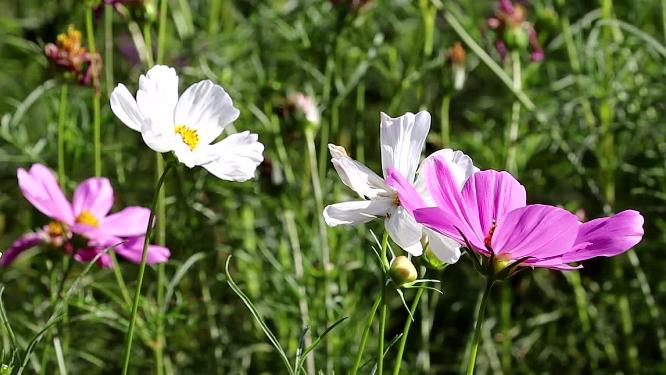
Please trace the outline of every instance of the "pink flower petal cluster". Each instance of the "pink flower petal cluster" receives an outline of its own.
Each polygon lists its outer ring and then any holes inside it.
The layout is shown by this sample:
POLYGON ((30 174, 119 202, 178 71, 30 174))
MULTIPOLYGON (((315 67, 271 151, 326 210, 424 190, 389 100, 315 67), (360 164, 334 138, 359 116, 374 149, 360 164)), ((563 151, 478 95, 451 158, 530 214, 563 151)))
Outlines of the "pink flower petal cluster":
MULTIPOLYGON (((19 186, 25 198, 39 211, 54 221, 35 232, 25 234, 16 241, 0 256, 0 266, 6 266, 24 251, 40 244, 46 244, 63 248, 68 252, 75 251, 74 257, 77 261, 84 262, 90 261, 99 253, 110 247, 120 256, 134 263, 140 263, 144 238, 150 212, 146 207, 131 206, 114 213, 110 213, 114 200, 114 193, 108 178, 90 178, 81 183, 74 192, 72 202, 68 201, 57 182, 54 173, 42 164, 34 164, 29 171, 20 168, 17 173, 19 186), (82 237, 86 244, 83 248, 74 250, 72 240, 74 235, 82 237)), ((151 244, 148 249, 148 264, 168 261, 170 254, 169 249, 151 244)), ((112 267, 112 261, 109 254, 103 254, 97 262, 100 267, 112 267)))
POLYGON ((519 266, 538 267, 565 270, 580 268, 569 264, 601 256, 608 257, 618 255, 632 248, 642 239, 644 219, 638 211, 626 210, 612 216, 581 222, 576 215, 558 207, 539 204, 527 205, 525 188, 509 173, 490 170, 476 172, 466 182, 461 190, 457 187, 455 178, 444 160, 434 158, 424 168, 429 193, 435 203, 436 207, 428 207, 414 187, 395 169, 390 170, 388 183, 396 189, 402 206, 415 216, 416 221, 468 247, 474 252, 493 259, 504 266, 517 262, 519 266))

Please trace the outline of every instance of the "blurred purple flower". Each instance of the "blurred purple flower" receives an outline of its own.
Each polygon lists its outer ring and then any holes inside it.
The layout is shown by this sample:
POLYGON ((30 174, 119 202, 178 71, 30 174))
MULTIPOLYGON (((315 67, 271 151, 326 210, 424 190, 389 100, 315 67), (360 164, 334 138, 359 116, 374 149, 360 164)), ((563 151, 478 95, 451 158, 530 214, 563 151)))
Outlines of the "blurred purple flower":
POLYGON ((521 4, 515 4, 510 0, 500 0, 497 5, 494 14, 485 21, 489 28, 496 31, 495 47, 503 60, 508 54, 509 50, 521 50, 530 48, 530 59, 535 62, 543 60, 544 56, 544 51, 539 45, 537 32, 532 24, 526 21, 526 8, 521 4))
MULTIPOLYGON (((88 178, 76 188, 71 204, 60 188, 52 171, 40 164, 34 164, 29 171, 20 168, 17 173, 19 186, 24 196, 35 208, 54 221, 33 233, 27 233, 14 242, 7 251, 0 256, 0 266, 7 266, 22 252, 40 244, 47 244, 56 247, 64 247, 67 252, 73 252, 71 241, 73 234, 83 237, 87 242, 87 247, 77 251, 74 257, 77 261, 85 262, 93 259, 95 255, 113 246, 116 253, 132 262, 139 263, 141 255, 144 237, 150 213, 148 209, 136 206, 131 206, 113 214, 109 214, 114 201, 113 190, 107 178, 88 178)), ((166 262, 170 255, 169 249, 151 244, 148 249, 148 263, 166 262)), ((97 262, 100 267, 112 267, 111 257, 104 253, 97 262)))
POLYGON ((65 72, 72 74, 77 79, 80 84, 85 85, 95 84, 98 90, 99 80, 93 78, 100 75, 102 62, 101 57, 98 53, 90 54, 86 48, 82 46, 82 33, 70 24, 67 31, 58 35, 56 43, 48 43, 44 48, 44 52, 46 56, 51 62, 65 70, 65 72))

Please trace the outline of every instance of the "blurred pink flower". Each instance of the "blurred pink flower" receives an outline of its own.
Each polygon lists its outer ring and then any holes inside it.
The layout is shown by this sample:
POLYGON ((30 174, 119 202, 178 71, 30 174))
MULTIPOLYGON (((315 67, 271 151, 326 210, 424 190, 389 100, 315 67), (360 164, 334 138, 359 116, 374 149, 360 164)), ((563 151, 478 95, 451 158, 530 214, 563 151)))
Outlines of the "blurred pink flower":
POLYGON ((559 207, 538 204, 526 205, 526 190, 510 173, 487 170, 474 173, 467 181, 461 192, 457 187, 455 178, 445 160, 434 159, 424 167, 429 192, 437 207, 427 207, 412 185, 396 170, 388 171, 404 208, 413 212, 416 221, 467 246, 475 252, 492 259, 498 272, 510 265, 568 270, 578 268, 567 264, 601 256, 609 257, 621 254, 636 245, 643 237, 643 218, 638 211, 626 210, 612 216, 597 219, 583 223, 573 214, 559 207))
MULTIPOLYGON (((35 208, 54 221, 34 233, 28 233, 18 239, 10 247, 0 258, 0 265, 5 266, 12 262, 21 252, 40 244, 49 244, 56 247, 64 247, 67 252, 72 252, 71 240, 73 233, 87 239, 87 247, 76 252, 75 259, 82 262, 90 260, 98 253, 115 245, 114 251, 132 262, 139 263, 142 250, 143 241, 150 213, 147 208, 132 206, 109 215, 114 199, 113 190, 108 178, 88 178, 76 188, 71 204, 60 188, 52 171, 40 164, 34 164, 29 171, 20 168, 17 173, 19 186, 24 196, 35 208)), ((168 260, 170 253, 168 249, 160 246, 150 245, 148 251, 148 263, 156 263, 168 260)), ((112 267, 110 255, 105 254, 97 261, 101 267, 112 267)))
POLYGON ((47 58, 56 65, 64 69, 65 71, 74 75, 80 84, 85 85, 95 84, 97 89, 99 79, 92 79, 96 76, 100 76, 102 61, 99 53, 91 54, 82 44, 82 33, 70 24, 67 31, 58 35, 56 43, 48 43, 43 50, 47 58))
POLYGON ((544 52, 539 44, 536 30, 532 24, 526 21, 526 8, 521 4, 515 4, 510 0, 500 0, 497 5, 494 14, 486 20, 487 27, 496 31, 497 35, 495 42, 495 47, 503 60, 511 49, 526 49, 529 44, 530 49, 530 59, 535 62, 543 60, 544 56, 544 52))

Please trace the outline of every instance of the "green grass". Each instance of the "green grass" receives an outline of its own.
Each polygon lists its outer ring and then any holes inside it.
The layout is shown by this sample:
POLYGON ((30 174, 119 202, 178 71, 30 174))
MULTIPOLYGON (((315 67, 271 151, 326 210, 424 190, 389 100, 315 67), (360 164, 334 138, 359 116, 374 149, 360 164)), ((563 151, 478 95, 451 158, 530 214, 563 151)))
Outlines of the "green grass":
MULTIPOLYGON (((591 260, 575 276, 541 269, 522 273, 491 293, 477 360, 477 373, 663 373, 666 369, 664 250, 666 246, 666 84, 663 1, 533 1, 528 8, 528 20, 535 23, 546 58, 539 64, 522 57, 520 86, 513 82, 513 67, 501 61, 492 44, 491 30, 480 29, 494 8, 491 1, 374 1, 360 10, 332 6, 328 1, 269 1, 169 0, 161 39, 156 12, 149 18, 138 8, 124 15, 113 13, 112 34, 106 33, 104 13, 93 21, 97 50, 113 52, 112 64, 102 67, 100 125, 102 174, 112 180, 118 206, 149 205, 155 182, 155 158, 138 135, 117 121, 108 104, 108 88, 121 81, 134 90, 150 61, 133 64, 117 47, 135 38, 143 43, 146 30, 155 45, 163 46, 154 59, 176 67, 181 77, 181 92, 190 84, 208 78, 226 88, 242 113, 233 126, 258 133, 267 150, 256 180, 243 183, 222 182, 200 168, 175 167, 166 182, 165 237, 173 258, 163 267, 164 289, 158 293, 159 267, 147 267, 129 373, 202 374, 270 374, 295 372, 300 361, 308 373, 348 374, 381 282, 375 250, 380 248, 369 231, 382 235, 380 221, 356 228, 321 227, 321 207, 352 196, 331 167, 326 143, 342 144, 355 157, 379 171, 379 111, 395 116, 427 108, 433 117, 426 153, 448 146, 466 151, 480 168, 512 169, 529 191, 528 201, 558 204, 591 218, 633 207, 645 215, 645 239, 634 251, 617 258, 591 260), (287 95, 298 90, 315 96, 323 117, 319 127, 309 127, 284 110, 287 95), (462 90, 454 91, 446 55, 455 41, 465 42, 467 79, 462 90), (449 123, 450 144, 442 144, 440 125, 449 123), (160 348, 164 371, 155 370, 160 348), (440 110, 449 97, 449 111, 440 110)), ((85 32, 86 8, 81 1, 0 0, 0 248, 5 248, 22 233, 46 223, 19 193, 15 170, 39 161, 57 170, 59 121, 64 121, 64 156, 67 192, 95 172, 93 89, 68 82, 66 114, 59 112, 63 78, 50 68, 42 51, 70 22, 85 32)), ((9 267, 0 269, 2 295, 1 362, 17 369, 26 360, 25 373, 117 373, 121 370, 125 336, 139 266, 120 260, 120 274, 76 263, 68 274, 65 254, 45 247, 30 251, 9 267), (35 335, 48 328, 27 359, 24 355, 35 335), (64 300, 55 295, 61 282, 70 297, 64 300), (55 324, 54 312, 66 312, 55 324)), ((405 345, 401 374, 459 373, 464 371, 476 304, 484 282, 465 258, 440 272, 429 271, 426 277, 441 280, 442 295, 425 290, 405 345)), ((408 312, 397 294, 388 292, 384 371, 391 373, 408 312)), ((372 372, 376 357, 380 314, 376 314, 359 374, 372 372)), ((405 291, 408 307, 418 291, 405 291)))

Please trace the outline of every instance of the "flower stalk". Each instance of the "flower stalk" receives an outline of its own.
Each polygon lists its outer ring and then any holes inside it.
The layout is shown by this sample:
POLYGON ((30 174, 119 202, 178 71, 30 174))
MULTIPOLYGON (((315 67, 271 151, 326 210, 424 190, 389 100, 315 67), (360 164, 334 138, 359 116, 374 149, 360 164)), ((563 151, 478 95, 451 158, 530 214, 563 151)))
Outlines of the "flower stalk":
POLYGON ((58 182, 63 189, 65 188, 65 181, 66 177, 65 166, 65 152, 64 141, 66 128, 67 108, 68 87, 66 83, 62 83, 60 91, 59 113, 58 122, 57 149, 58 156, 57 158, 58 162, 57 170, 58 182))
MULTIPOLYGON (((399 344, 394 368, 393 375, 399 375, 403 356, 406 343, 409 332, 413 321, 412 317, 414 316, 415 312, 419 305, 420 300, 426 288, 421 287, 418 288, 410 309, 410 314, 407 316, 399 344)), ((426 270, 423 266, 420 278, 425 278, 426 270)))
POLYGON ((386 294, 386 270, 388 263, 387 255, 388 239, 388 233, 386 230, 383 235, 380 260, 381 260, 381 283, 380 316, 379 320, 380 324, 378 337, 377 360, 377 375, 383 375, 383 370, 384 344, 384 339, 387 315, 386 294))
POLYGON ((100 93, 98 68, 95 65, 100 62, 94 57, 97 55, 95 43, 95 39, 93 23, 93 9, 89 6, 86 10, 86 31, 88 42, 88 49, 90 54, 94 58, 91 58, 92 74, 92 79, 94 91, 93 102, 93 132, 94 154, 94 170, 97 177, 101 176, 101 164, 100 119, 101 106, 100 101, 100 93))
POLYGON ((128 373, 129 364, 131 356, 131 349, 138 307, 141 297, 141 289, 146 266, 148 251, 148 246, 153 230, 153 224, 155 217, 157 201, 160 191, 164 183, 167 174, 171 167, 171 163, 167 165, 159 179, 155 188, 155 192, 153 196, 150 213, 143 246, 142 255, 137 282, 137 284, 130 317, 130 319, 125 348, 124 361, 122 374, 125 375, 128 373))
POLYGON ((363 355, 367 342, 368 336, 378 308, 382 300, 382 295, 380 291, 377 295, 367 319, 365 327, 363 331, 360 344, 355 358, 353 367, 350 374, 352 375, 356 375, 360 367, 363 355))
POLYGON ((495 279, 491 277, 487 277, 486 286, 479 303, 476 314, 474 331, 472 340, 470 346, 468 364, 466 374, 471 375, 473 374, 481 335, 481 330, 490 293, 495 282, 495 279))

